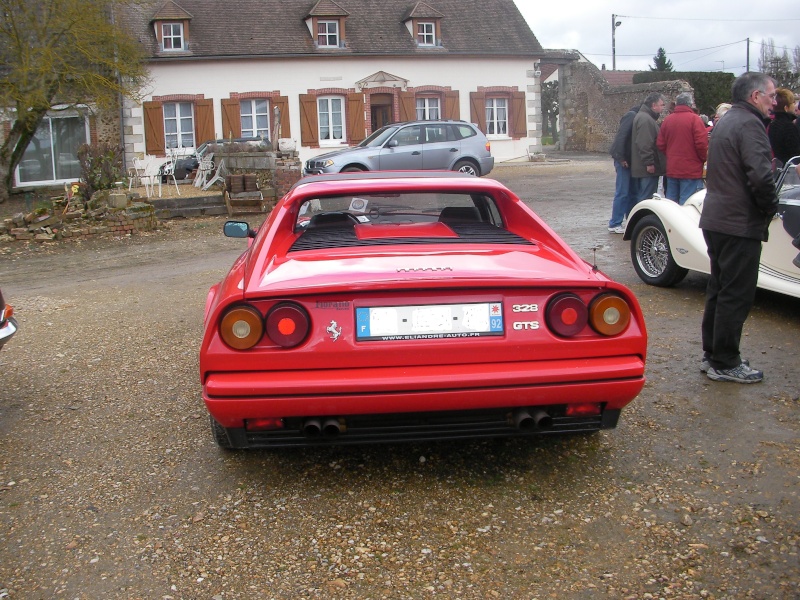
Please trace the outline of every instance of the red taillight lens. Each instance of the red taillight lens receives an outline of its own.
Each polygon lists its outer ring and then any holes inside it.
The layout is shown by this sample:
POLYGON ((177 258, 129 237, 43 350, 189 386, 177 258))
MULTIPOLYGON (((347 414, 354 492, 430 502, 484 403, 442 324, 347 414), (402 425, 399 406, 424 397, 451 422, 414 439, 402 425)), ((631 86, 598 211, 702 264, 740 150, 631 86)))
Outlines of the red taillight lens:
POLYGON ((272 308, 268 313, 266 319, 266 334, 275 344, 287 348, 296 346, 304 341, 310 328, 310 320, 308 315, 302 307, 293 303, 280 303, 272 308))
POLYGON ((270 418, 245 419, 245 428, 249 431, 259 431, 280 429, 284 429, 284 419, 277 417, 270 418))
POLYGON ((626 301, 621 297, 613 294, 602 294, 594 299, 590 305, 590 317, 589 321, 593 329, 602 335, 611 336, 617 335, 625 330, 630 322, 631 314, 630 308, 626 301))
POLYGON ((488 140, 485 145, 485 148, 487 152, 491 152, 491 144, 488 140))
POLYGON ((256 345, 263 335, 264 329, 262 314, 254 307, 249 305, 240 305, 232 308, 224 315, 220 323, 220 334, 224 342, 231 347, 238 350, 246 350, 256 345))
POLYGON ((586 326, 588 319, 588 309, 582 300, 577 296, 573 294, 565 294, 556 297, 548 303, 545 314, 548 327, 557 334, 564 337, 571 337, 579 333, 586 326))

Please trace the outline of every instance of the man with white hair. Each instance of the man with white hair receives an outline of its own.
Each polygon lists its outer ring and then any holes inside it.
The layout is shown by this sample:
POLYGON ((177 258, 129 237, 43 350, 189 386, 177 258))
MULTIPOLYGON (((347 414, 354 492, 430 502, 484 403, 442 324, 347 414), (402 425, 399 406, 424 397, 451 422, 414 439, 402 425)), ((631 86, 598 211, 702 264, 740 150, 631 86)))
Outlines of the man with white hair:
POLYGON ((659 130, 656 146, 666 155, 666 167, 667 185, 665 191, 666 197, 683 205, 688 198, 697 191, 703 188, 703 169, 708 149, 708 136, 706 128, 698 115, 692 110, 693 98, 691 93, 683 92, 677 95, 675 111, 665 118, 659 130))
POLYGON ((777 210, 778 201, 772 169, 771 149, 766 129, 771 111, 776 104, 776 89, 774 79, 762 73, 748 72, 736 79, 732 87, 733 106, 714 127, 710 138, 707 171, 707 191, 699 224, 706 242, 710 265, 702 327, 703 362, 701 368, 711 380, 753 384, 763 380, 763 372, 751 367, 748 361, 742 359, 739 348, 743 326, 755 298, 762 245, 767 238, 769 224, 777 210))

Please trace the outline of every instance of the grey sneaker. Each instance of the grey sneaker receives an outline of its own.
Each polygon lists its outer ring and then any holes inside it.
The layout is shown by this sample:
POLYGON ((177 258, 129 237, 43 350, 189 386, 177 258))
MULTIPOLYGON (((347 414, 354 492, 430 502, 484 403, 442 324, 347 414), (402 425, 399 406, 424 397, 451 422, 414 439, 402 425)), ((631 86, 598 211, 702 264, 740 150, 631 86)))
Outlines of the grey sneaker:
MULTIPOLYGON (((700 364, 700 372, 707 373, 711 367, 708 358, 704 356, 700 364)), ((749 366, 750 364, 748 359, 742 359, 742 364, 749 366)))
POLYGON ((752 368, 748 365, 743 363, 736 367, 728 369, 719 369, 709 368, 707 372, 707 377, 715 381, 728 381, 740 383, 757 383, 763 381, 763 372, 752 368))
POLYGON ((612 233, 619 234, 624 234, 625 232, 625 228, 621 225, 614 227, 608 227, 608 231, 612 233))

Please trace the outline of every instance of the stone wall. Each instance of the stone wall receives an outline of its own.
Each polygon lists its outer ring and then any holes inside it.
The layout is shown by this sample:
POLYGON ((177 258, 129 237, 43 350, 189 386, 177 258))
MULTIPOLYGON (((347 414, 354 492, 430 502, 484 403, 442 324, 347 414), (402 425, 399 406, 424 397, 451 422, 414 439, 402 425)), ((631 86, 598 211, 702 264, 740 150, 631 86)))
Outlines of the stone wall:
POLYGON ((687 82, 681 80, 619 86, 611 86, 602 75, 601 71, 590 62, 574 62, 563 67, 564 78, 560 78, 560 85, 563 89, 562 118, 562 134, 566 151, 597 152, 607 152, 617 131, 620 118, 633 106, 641 103, 650 92, 660 92, 666 97, 668 102, 675 99, 678 93, 685 91, 693 91, 687 82))

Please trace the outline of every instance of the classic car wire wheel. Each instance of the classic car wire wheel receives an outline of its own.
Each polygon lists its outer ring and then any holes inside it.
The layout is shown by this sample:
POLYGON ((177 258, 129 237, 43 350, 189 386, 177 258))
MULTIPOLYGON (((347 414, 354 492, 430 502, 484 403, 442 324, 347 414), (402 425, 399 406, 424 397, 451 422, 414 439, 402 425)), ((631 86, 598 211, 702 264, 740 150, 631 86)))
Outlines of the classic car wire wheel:
POLYGON ((663 286, 670 286, 676 284, 686 276, 688 270, 678 265, 672 255, 669 241, 664 226, 658 217, 654 215, 647 215, 635 224, 632 237, 631 250, 631 256, 634 267, 641 279, 650 285, 663 286))
POLYGON ((657 227, 648 227, 640 234, 636 240, 637 254, 637 261, 639 265, 645 273, 652 277, 657 277, 665 271, 669 257, 669 246, 665 235, 657 227))

